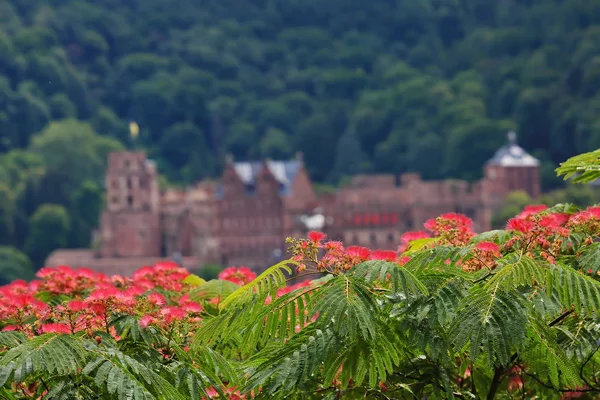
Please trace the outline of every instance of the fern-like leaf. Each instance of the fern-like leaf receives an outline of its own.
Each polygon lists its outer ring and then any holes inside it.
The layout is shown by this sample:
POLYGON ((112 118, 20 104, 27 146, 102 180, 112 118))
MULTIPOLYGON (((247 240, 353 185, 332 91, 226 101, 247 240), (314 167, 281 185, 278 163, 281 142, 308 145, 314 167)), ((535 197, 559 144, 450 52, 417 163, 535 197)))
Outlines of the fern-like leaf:
POLYGON ((220 309, 224 309, 233 306, 246 303, 250 300, 259 302, 262 300, 263 304, 265 299, 270 296, 274 298, 278 289, 284 287, 286 283, 286 277, 283 272, 287 272, 291 276, 292 271, 288 264, 296 262, 289 260, 285 260, 269 268, 252 281, 233 292, 220 304, 220 309))
POLYGON ((320 288, 321 292, 312 309, 313 312, 318 312, 322 324, 327 324, 331 323, 335 332, 355 337, 361 334, 367 340, 373 340, 377 334, 376 330, 377 326, 375 322, 376 308, 373 293, 370 292, 370 287, 362 281, 351 276, 339 275, 320 288))
POLYGON ((168 381, 146 365, 116 349, 109 348, 105 350, 96 349, 95 353, 97 357, 88 363, 82 370, 82 374, 93 377, 94 386, 112 396, 136 400, 144 400, 148 399, 157 400, 182 400, 186 398, 168 381))
POLYGON ((226 298, 240 288, 240 286, 232 282, 225 280, 210 280, 202 285, 197 287, 190 291, 189 295, 191 300, 198 301, 216 298, 220 300, 220 301, 226 298))
POLYGON ((392 285, 392 290, 395 292, 401 289, 405 295, 412 294, 427 294, 427 288, 407 269, 401 268, 395 263, 377 260, 372 260, 360 264, 353 268, 349 274, 357 277, 362 278, 368 282, 373 282, 375 281, 384 282, 390 278, 392 285))
MULTIPOLYGON (((286 286, 286 277, 284 273, 291 274, 291 270, 287 265, 291 261, 284 261, 268 269, 251 282, 241 287, 227 297, 220 305, 221 313, 215 317, 206 320, 193 338, 193 347, 199 348, 210 343, 220 342, 224 343, 231 340, 239 332, 244 331, 248 343, 256 344, 260 336, 260 328, 256 323, 259 317, 263 315, 265 309, 264 305, 267 297, 276 298, 277 290, 286 286)), ((252 345, 248 345, 243 349, 244 353, 252 350, 252 345)))
POLYGON ((12 375, 14 382, 21 382, 30 376, 41 374, 50 374, 63 375, 74 374, 85 365, 88 354, 78 338, 68 335, 46 334, 34 338, 11 349, 0 359, 0 386, 12 375))
POLYGON ((547 326, 544 321, 534 318, 530 318, 530 327, 531 337, 520 356, 528 366, 534 370, 543 381, 549 381, 555 388, 575 388, 583 384, 579 375, 578 367, 569 357, 556 341, 556 332, 558 331, 547 326))
POLYGON ((458 311, 450 330, 450 337, 452 342, 460 350, 470 343, 470 356, 474 361, 482 350, 487 355, 489 365, 494 367, 507 365, 515 349, 523 344, 526 338, 527 310, 523 297, 517 291, 505 291, 500 288, 499 283, 486 290, 481 287, 474 287, 469 295, 465 297, 459 306, 458 311))
POLYGON ((411 259, 405 264, 404 268, 413 273, 417 277, 425 270, 432 270, 436 269, 440 271, 447 270, 448 267, 453 265, 468 252, 469 248, 461 248, 453 247, 439 246, 433 249, 424 250, 411 255, 411 259))
POLYGON ((579 257, 577 257, 577 263, 580 268, 585 271, 591 270, 595 275, 600 269, 600 243, 594 243, 584 248, 579 257))
POLYGON ((290 391, 291 388, 302 387, 302 383, 307 381, 322 368, 322 362, 336 355, 344 345, 342 338, 330 329, 323 331, 316 329, 307 329, 299 334, 285 346, 276 351, 269 348, 253 357, 249 362, 254 363, 260 361, 247 381, 246 390, 251 390, 262 386, 264 393, 272 398, 277 398, 273 395, 278 391, 290 391))
POLYGON ((600 178, 600 149, 594 151, 578 155, 570 158, 566 161, 560 164, 560 165, 556 170, 558 176, 563 176, 564 180, 568 180, 574 176, 573 183, 586 183, 591 182, 600 178))
POLYGON ((556 265, 547 279, 548 290, 552 289, 556 290, 559 298, 564 305, 574 307, 578 313, 590 316, 596 315, 600 309, 600 283, 590 277, 576 271, 566 266, 556 265))
POLYGON ((498 265, 493 275, 487 282, 485 287, 489 289, 497 285, 503 289, 515 289, 524 286, 528 286, 543 285, 546 281, 547 274, 549 270, 549 264, 542 264, 529 257, 512 254, 498 261, 498 265))

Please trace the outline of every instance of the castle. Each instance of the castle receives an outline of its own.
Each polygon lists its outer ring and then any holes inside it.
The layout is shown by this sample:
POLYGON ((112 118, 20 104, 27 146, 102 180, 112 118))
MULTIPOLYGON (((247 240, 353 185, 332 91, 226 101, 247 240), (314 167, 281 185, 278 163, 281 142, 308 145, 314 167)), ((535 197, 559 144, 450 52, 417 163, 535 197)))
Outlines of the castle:
POLYGON ((355 175, 350 184, 332 194, 317 197, 300 154, 288 161, 237 162, 228 157, 220 182, 202 181, 184 190, 172 189, 159 191, 156 166, 141 152, 116 152, 109 155, 106 177, 106 207, 102 214, 95 249, 60 249, 51 254, 46 264, 50 266, 65 264, 75 267, 87 267, 106 273, 128 275, 136 269, 165 258, 174 258, 190 269, 210 263, 225 265, 247 265, 259 271, 286 257, 285 238, 292 236, 305 236, 308 231, 316 229, 326 232, 330 238, 343 240, 347 245, 362 245, 377 249, 395 249, 403 232, 421 229, 426 220, 447 212, 463 213, 473 219, 476 230, 489 230, 493 213, 500 207, 508 194, 516 190, 524 190, 533 198, 540 197, 539 162, 517 145, 515 133, 509 133, 508 142, 484 165, 484 178, 474 183, 458 180, 424 181, 416 174, 355 175))

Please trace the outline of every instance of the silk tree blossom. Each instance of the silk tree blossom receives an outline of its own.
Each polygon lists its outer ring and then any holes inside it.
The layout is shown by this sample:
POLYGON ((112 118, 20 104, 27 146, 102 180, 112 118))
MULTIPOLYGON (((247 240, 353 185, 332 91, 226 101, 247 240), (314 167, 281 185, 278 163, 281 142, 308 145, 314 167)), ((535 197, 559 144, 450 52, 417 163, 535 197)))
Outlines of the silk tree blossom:
POLYGON ((376 250, 371 253, 370 259, 373 260, 377 260, 388 261, 392 262, 396 259, 397 255, 398 254, 394 251, 390 250, 376 250))
POLYGON ((464 215, 456 213, 447 213, 437 218, 426 221, 424 225, 426 229, 433 233, 439 240, 439 244, 447 244, 455 246, 459 246, 466 245, 475 234, 472 230, 473 222, 471 219, 464 215))
POLYGON ((314 243, 318 243, 322 241, 326 238, 326 234, 322 233, 323 232, 312 231, 308 233, 308 238, 314 243))
POLYGON ((218 278, 222 280, 226 280, 235 283, 239 285, 244 285, 250 282, 257 277, 253 271, 246 267, 230 267, 225 269, 219 273, 218 278))

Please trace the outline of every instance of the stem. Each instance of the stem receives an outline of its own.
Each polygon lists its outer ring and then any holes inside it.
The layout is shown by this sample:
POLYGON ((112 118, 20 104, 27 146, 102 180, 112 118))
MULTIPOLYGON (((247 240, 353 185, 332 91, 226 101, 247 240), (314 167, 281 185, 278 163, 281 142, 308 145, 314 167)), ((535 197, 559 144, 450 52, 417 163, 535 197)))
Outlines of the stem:
POLYGON ((49 388, 43 379, 44 378, 40 378, 40 380, 42 383, 45 389, 49 392, 50 390, 49 388))
POLYGON ((558 324, 564 319, 572 313, 575 311, 571 309, 571 310, 566 311, 558 317, 551 322, 549 324, 549 328, 558 324))
POLYGON ((490 386, 490 391, 489 391, 487 396, 487 400, 493 400, 498 389, 505 371, 505 368, 496 368, 494 374, 491 385, 490 386))
POLYGON ((516 361, 518 357, 518 353, 514 353, 506 367, 499 367, 495 369, 494 376, 487 396, 487 400, 494 400, 496 393, 505 374, 510 368, 512 364, 516 361))

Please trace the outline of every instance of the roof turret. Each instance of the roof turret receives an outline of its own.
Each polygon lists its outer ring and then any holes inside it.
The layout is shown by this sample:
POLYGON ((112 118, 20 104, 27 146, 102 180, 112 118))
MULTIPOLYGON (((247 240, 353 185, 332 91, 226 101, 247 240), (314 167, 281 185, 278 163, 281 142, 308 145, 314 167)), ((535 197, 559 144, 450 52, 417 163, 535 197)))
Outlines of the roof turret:
POLYGON ((532 156, 517 144, 517 135, 513 130, 507 134, 508 143, 504 146, 497 150, 495 155, 485 164, 506 167, 536 167, 540 165, 539 160, 532 156))

